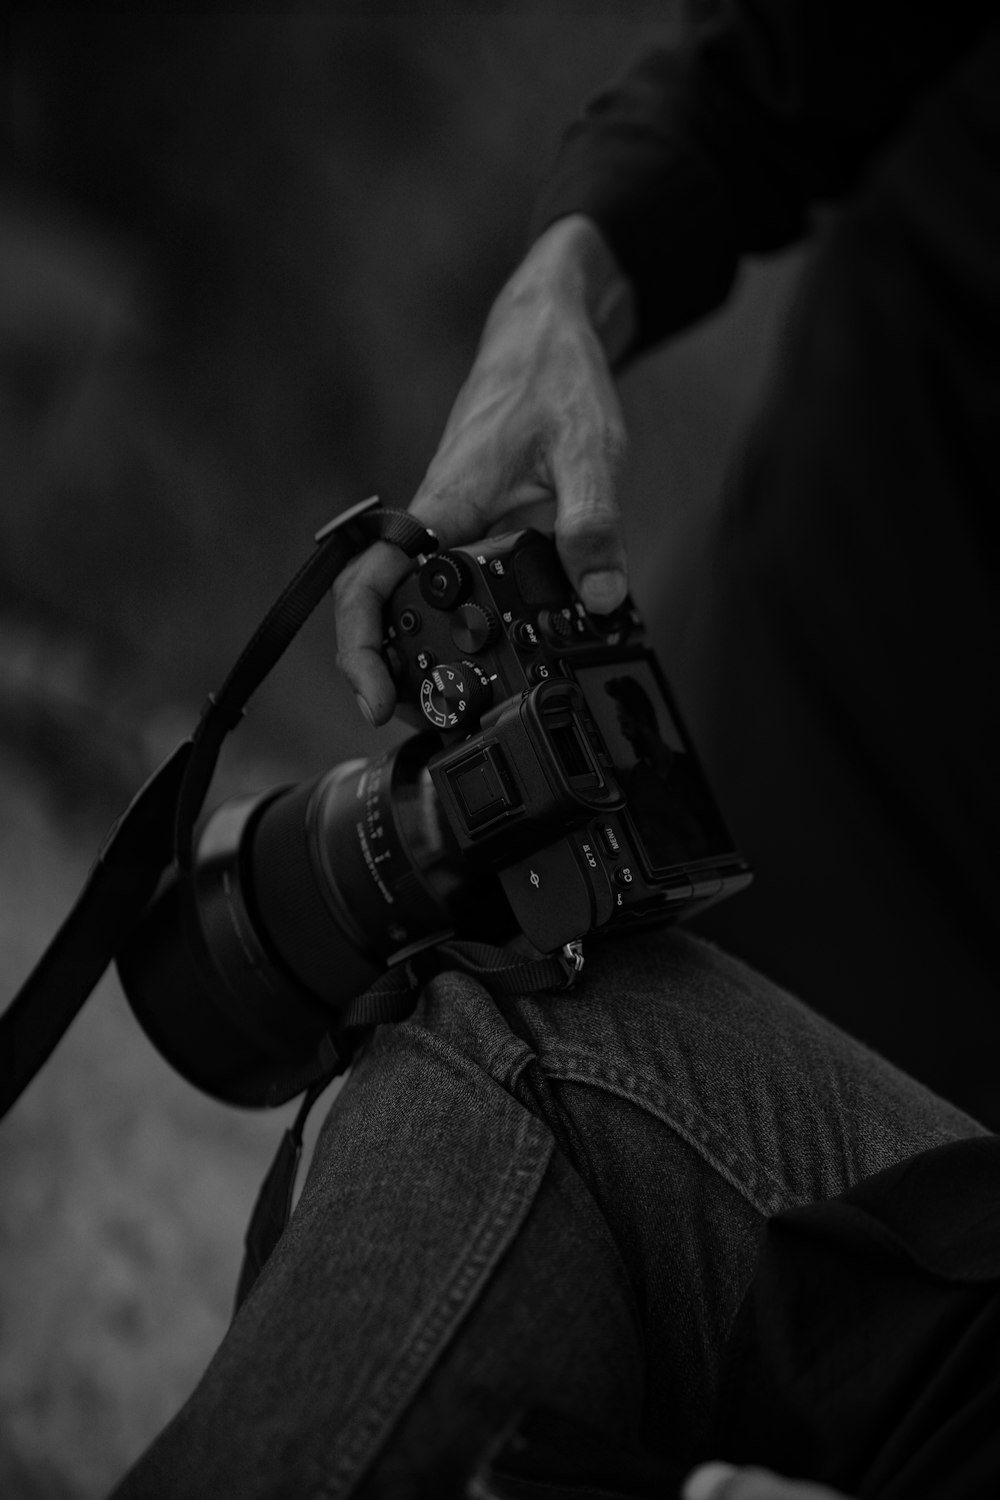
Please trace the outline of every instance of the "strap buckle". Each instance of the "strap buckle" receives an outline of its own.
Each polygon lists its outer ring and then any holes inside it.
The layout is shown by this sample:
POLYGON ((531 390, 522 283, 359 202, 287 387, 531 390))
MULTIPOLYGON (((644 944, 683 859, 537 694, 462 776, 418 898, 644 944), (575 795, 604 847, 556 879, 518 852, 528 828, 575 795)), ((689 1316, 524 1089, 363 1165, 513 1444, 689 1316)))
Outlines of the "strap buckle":
POLYGON ((576 939, 564 944, 557 958, 565 973, 565 981, 562 988, 567 989, 573 988, 581 977, 585 962, 582 939, 576 939))

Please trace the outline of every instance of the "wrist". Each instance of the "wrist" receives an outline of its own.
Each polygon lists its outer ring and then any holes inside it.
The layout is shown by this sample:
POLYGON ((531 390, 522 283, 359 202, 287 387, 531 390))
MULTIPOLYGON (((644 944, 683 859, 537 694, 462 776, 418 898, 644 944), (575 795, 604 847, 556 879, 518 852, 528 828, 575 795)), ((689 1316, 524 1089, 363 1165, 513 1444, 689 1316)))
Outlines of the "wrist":
POLYGON ((620 361, 633 343, 637 332, 634 292, 597 225, 584 215, 569 215, 554 222, 540 235, 501 292, 493 311, 499 317, 511 311, 533 312, 543 308, 557 308, 561 314, 584 319, 597 336, 610 366, 620 361))

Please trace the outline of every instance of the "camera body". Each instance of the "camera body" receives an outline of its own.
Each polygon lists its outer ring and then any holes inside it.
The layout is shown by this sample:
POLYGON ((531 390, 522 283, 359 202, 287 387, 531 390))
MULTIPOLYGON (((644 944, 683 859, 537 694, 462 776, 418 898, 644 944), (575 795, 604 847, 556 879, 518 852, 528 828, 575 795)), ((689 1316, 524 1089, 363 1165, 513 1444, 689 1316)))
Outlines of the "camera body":
POLYGON ((384 652, 396 685, 400 717, 440 738, 426 765, 451 837, 469 871, 496 874, 520 930, 545 953, 594 931, 664 920, 733 893, 751 880, 749 866, 736 849, 698 761, 635 607, 629 599, 611 615, 590 614, 572 589, 550 537, 527 529, 434 555, 396 589, 386 609, 384 652))
POLYGON ((571 588, 551 539, 530 529, 431 556, 400 584, 386 606, 384 653, 397 688, 400 717, 421 729, 374 758, 342 761, 314 779, 224 801, 200 820, 188 871, 170 870, 116 959, 125 994, 152 1041, 182 1075, 218 1099, 263 1104, 299 1072, 356 1001, 412 956, 454 937, 504 943, 521 933, 544 955, 583 939, 686 915, 746 885, 751 875, 719 812, 632 603, 607 616, 589 614, 571 588))

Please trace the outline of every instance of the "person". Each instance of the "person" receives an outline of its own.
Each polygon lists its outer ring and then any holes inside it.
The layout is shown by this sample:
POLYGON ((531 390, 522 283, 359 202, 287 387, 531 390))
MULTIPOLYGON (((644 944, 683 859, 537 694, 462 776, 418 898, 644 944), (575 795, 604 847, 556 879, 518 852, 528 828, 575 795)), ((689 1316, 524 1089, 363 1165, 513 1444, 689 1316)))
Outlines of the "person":
MULTIPOLYGON (((986 5, 881 4, 851 18, 831 6, 772 0, 752 7, 726 1, 688 48, 654 51, 573 124, 536 207, 537 237, 489 312, 478 353, 411 508, 448 546, 551 510, 565 568, 592 609, 612 608, 625 591, 627 566, 617 484, 626 439, 614 375, 726 297, 743 255, 788 245, 820 219, 772 394, 704 554, 688 560, 686 599, 663 601, 662 657, 722 808, 758 874, 741 901, 723 904, 700 928, 981 1119, 1000 1125, 992 1057, 1000 1042, 1000 946, 994 942, 1000 827, 993 768, 1000 716, 990 682, 998 635, 995 553, 982 500, 996 488, 997 296, 996 38, 986 5)), ((378 725, 392 712, 392 687, 379 657, 381 603, 400 575, 392 553, 377 549, 342 580, 337 620, 343 669, 378 725)))
MULTIPOLYGON (((407 1021, 374 1032, 324 1124, 298 1208, 195 1393, 115 1492, 116 1500, 169 1496, 566 1495, 583 1492, 572 1444, 525 1448, 508 1475, 490 1456, 519 1413, 544 1413, 621 1459, 601 1494, 684 1493, 691 1500, 817 1500, 831 1496, 993 1495, 1000 1471, 995 1348, 1000 1299, 1000 1148, 992 1131, 702 936, 666 928, 589 944, 584 985, 568 994, 500 996, 458 971, 435 976, 407 1021)), ((981 8, 886 4, 854 10, 787 0, 734 1, 715 10, 685 49, 644 58, 574 126, 539 207, 537 236, 490 311, 479 350, 411 510, 449 546, 547 514, 569 575, 590 610, 613 610, 625 596, 627 565, 614 486, 625 436, 612 370, 723 299, 742 253, 788 242, 820 198, 847 194, 901 141, 931 156, 950 129, 975 143, 961 187, 977 198, 980 158, 996 148, 998 35, 981 8)), ((351 565, 336 589, 340 661, 372 723, 390 718, 394 691, 380 654, 382 606, 407 566, 393 548, 378 544, 351 565)), ((976 233, 938 242, 933 214, 924 229, 935 276, 954 287, 938 243, 962 248, 957 274, 986 277, 976 233)), ((996 309, 972 299, 950 310, 978 328, 996 309)), ((996 188, 974 227, 989 240, 996 188)))

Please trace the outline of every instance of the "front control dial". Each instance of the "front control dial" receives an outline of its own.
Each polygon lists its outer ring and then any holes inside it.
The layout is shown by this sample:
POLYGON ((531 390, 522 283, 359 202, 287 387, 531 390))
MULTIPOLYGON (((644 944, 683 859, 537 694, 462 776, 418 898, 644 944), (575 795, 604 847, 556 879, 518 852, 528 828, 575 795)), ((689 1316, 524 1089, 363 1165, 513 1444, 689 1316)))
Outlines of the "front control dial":
POLYGON ((419 699, 422 712, 434 728, 442 731, 457 729, 478 721, 492 701, 492 685, 482 669, 473 662, 463 660, 443 664, 424 677, 420 688, 419 699))
POLYGON ((468 598, 474 586, 473 572, 469 560, 457 552, 441 552, 430 557, 421 567, 418 574, 419 587, 424 600, 434 608, 444 611, 451 611, 468 598))

